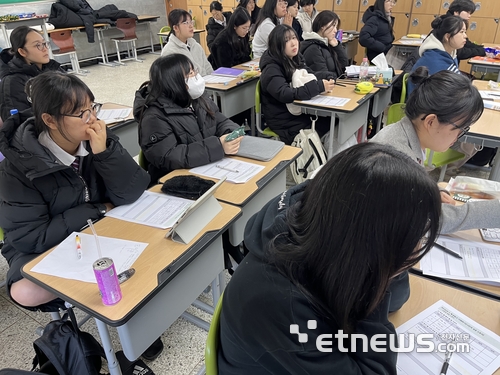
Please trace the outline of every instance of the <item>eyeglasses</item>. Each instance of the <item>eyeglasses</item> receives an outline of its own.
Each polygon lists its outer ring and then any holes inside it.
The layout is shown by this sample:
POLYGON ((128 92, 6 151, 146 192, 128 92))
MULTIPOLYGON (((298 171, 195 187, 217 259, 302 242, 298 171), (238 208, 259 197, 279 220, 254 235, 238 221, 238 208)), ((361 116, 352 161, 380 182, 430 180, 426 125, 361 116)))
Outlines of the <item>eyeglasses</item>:
POLYGON ((181 22, 181 24, 186 25, 192 25, 190 26, 194 25, 194 21, 192 20, 188 20, 190 21, 185 21, 181 22))
POLYGON ((32 46, 35 47, 40 51, 43 51, 45 49, 49 49, 50 47, 50 43, 48 42, 44 42, 42 43, 38 43, 32 46))
POLYGON ((389 3, 394 6, 395 4, 396 6, 397 1, 393 0, 386 0, 385 3, 389 3))
POLYGON ((288 4, 288 2, 286 1, 278 0, 278 4, 284 6, 282 5, 287 6, 288 4))
POLYGON ((92 114, 96 115, 100 110, 103 104, 99 103, 92 103, 90 108, 88 109, 83 110, 79 115, 69 114, 60 114, 63 116, 79 118, 86 124, 90 121, 92 114))
POLYGON ((453 127, 460 130, 460 132, 457 138, 458 139, 462 137, 464 135, 470 130, 470 126, 462 127, 459 126, 453 123, 450 123, 453 127))
POLYGON ((190 71, 187 78, 185 78, 186 85, 188 82, 189 78, 193 78, 197 79, 197 77, 199 73, 198 69, 195 68, 195 69, 190 70, 190 71))

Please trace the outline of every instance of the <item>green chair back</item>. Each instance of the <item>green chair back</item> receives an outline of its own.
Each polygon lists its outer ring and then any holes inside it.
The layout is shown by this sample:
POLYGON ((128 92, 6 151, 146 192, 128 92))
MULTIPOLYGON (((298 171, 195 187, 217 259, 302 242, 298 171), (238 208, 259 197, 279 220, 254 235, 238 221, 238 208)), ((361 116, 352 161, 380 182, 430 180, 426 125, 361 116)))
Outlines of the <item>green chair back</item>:
POLYGON ((215 308, 213 316, 211 322, 208 334, 205 351, 205 359, 206 375, 218 375, 217 354, 219 343, 220 314, 222 309, 223 294, 222 293, 215 308))
MULTIPOLYGON (((266 136, 266 137, 279 139, 279 136, 273 131, 269 128, 262 129, 261 124, 262 113, 261 112, 261 84, 260 79, 257 83, 256 87, 255 96, 255 109, 256 121, 255 121, 257 129, 258 132, 266 136)), ((254 131, 254 129, 253 128, 252 131, 252 135, 254 131)))
POLYGON ((146 171, 148 171, 148 164, 149 164, 143 153, 142 148, 139 152, 138 160, 140 167, 144 169, 146 171))
POLYGON ((387 118, 387 124, 389 125, 397 122, 401 120, 405 116, 405 112, 404 108, 406 99, 407 83, 408 78, 409 74, 407 72, 403 77, 402 91, 400 98, 400 102, 394 104, 389 107, 387 118))
POLYGON ((3 242, 4 238, 4 233, 2 228, 0 228, 0 242, 3 242))
MULTIPOLYGON (((159 32, 161 33, 166 32, 170 32, 171 29, 170 26, 163 26, 160 30, 159 32)), ((159 36, 160 45, 163 46, 163 43, 166 38, 165 36, 159 36)))

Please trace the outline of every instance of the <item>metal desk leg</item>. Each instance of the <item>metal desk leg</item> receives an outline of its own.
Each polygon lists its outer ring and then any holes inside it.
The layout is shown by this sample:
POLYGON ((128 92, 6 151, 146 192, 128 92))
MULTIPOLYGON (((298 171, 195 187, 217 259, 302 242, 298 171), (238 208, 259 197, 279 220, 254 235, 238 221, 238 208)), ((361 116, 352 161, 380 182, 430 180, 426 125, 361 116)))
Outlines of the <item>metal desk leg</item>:
POLYGON ((5 24, 1 23, 0 26, 2 30, 3 36, 6 44, 6 48, 10 48, 11 46, 10 40, 9 38, 5 24))
POLYGON ((489 180, 496 181, 500 181, 500 152, 497 152, 497 153, 494 159, 493 166, 490 172, 489 179, 489 180))
POLYGON ((335 126, 336 118, 335 113, 332 113, 331 115, 330 134, 328 142, 328 159, 331 159, 333 156, 333 143, 335 136, 335 126))
POLYGON ((99 333, 105 353, 108 364, 108 368, 110 372, 110 375, 122 375, 122 372, 115 354, 112 344, 107 325, 101 321, 96 318, 95 319, 99 333))
POLYGON ((154 48, 154 44, 153 33, 151 27, 151 22, 147 22, 148 26, 148 28, 150 36, 151 52, 149 53, 156 54, 160 54, 160 52, 155 52, 154 48))
POLYGON ((107 49, 104 42, 103 33, 104 29, 100 28, 95 29, 95 30, 97 34, 99 44, 101 52, 101 56, 102 62, 99 62, 100 65, 103 65, 111 67, 115 67, 117 65, 108 61, 107 49))

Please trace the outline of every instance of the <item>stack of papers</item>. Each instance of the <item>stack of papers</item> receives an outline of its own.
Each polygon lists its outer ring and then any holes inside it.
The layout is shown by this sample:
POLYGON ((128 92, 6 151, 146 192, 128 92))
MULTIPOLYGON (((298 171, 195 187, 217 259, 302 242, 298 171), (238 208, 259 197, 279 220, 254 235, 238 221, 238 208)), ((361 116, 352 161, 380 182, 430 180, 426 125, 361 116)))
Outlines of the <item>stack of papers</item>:
POLYGON ((194 168, 189 171, 192 173, 206 177, 219 179, 226 177, 228 182, 237 183, 244 183, 248 181, 264 169, 264 166, 228 158, 224 158, 217 162, 194 168))
MULTIPOLYGON (((345 68, 347 77, 350 77, 359 76, 360 72, 360 66, 354 65, 352 65, 345 68)), ((368 70, 369 75, 375 75, 377 71, 377 67, 375 66, 370 66, 368 70)))
POLYGON ((123 120, 130 116, 131 112, 132 112, 132 108, 122 108, 120 109, 101 109, 98 114, 98 118, 104 121, 106 125, 107 124, 115 123, 123 120))
MULTIPOLYGON (((73 232, 48 255, 43 260, 33 267, 31 271, 44 274, 91 283, 96 283, 95 277, 92 265, 99 258, 96 242, 94 236, 89 234, 73 232), (82 253, 82 259, 78 259, 76 249, 76 234, 80 237, 82 253)), ((147 243, 138 242, 106 237, 98 236, 100 245, 102 252, 102 257, 110 257, 113 261, 118 274, 130 268, 136 260, 148 245, 147 243)))
POLYGON ((351 100, 348 98, 335 97, 331 96, 322 95, 318 95, 309 100, 303 100, 302 103, 303 103, 326 106, 332 106, 341 107, 343 106, 351 100))
POLYGON ((499 91, 495 91, 479 90, 479 92, 482 98, 485 99, 496 100, 500 100, 500 93, 499 91))
POLYGON ((225 84, 230 82, 234 80, 236 78, 232 77, 227 77, 211 75, 208 75, 203 77, 205 83, 220 84, 225 84))

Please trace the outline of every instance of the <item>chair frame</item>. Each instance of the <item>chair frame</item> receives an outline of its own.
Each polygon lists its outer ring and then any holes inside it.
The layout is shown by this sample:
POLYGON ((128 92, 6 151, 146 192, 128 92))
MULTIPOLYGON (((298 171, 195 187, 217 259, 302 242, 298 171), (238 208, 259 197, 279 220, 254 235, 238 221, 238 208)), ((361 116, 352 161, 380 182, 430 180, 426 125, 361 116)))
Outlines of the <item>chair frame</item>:
POLYGON ((69 56, 72 69, 70 73, 84 76, 90 71, 86 70, 81 70, 74 42, 72 35, 72 30, 63 30, 49 33, 53 44, 59 47, 59 52, 53 52, 54 56, 69 56), (57 36, 64 36, 69 34, 69 37, 64 38, 60 38, 57 36))
POLYGON ((136 29, 136 20, 133 18, 119 18, 116 24, 116 28, 121 31, 124 35, 123 37, 115 38, 111 38, 112 41, 114 41, 117 54, 118 61, 113 62, 122 65, 127 65, 122 61, 134 61, 142 63, 143 61, 137 57, 137 50, 135 41, 137 40, 136 29), (122 60, 120 50, 119 44, 123 42, 126 46, 127 57, 122 60), (122 25, 125 26, 132 24, 133 22, 133 27, 121 27, 122 25))

